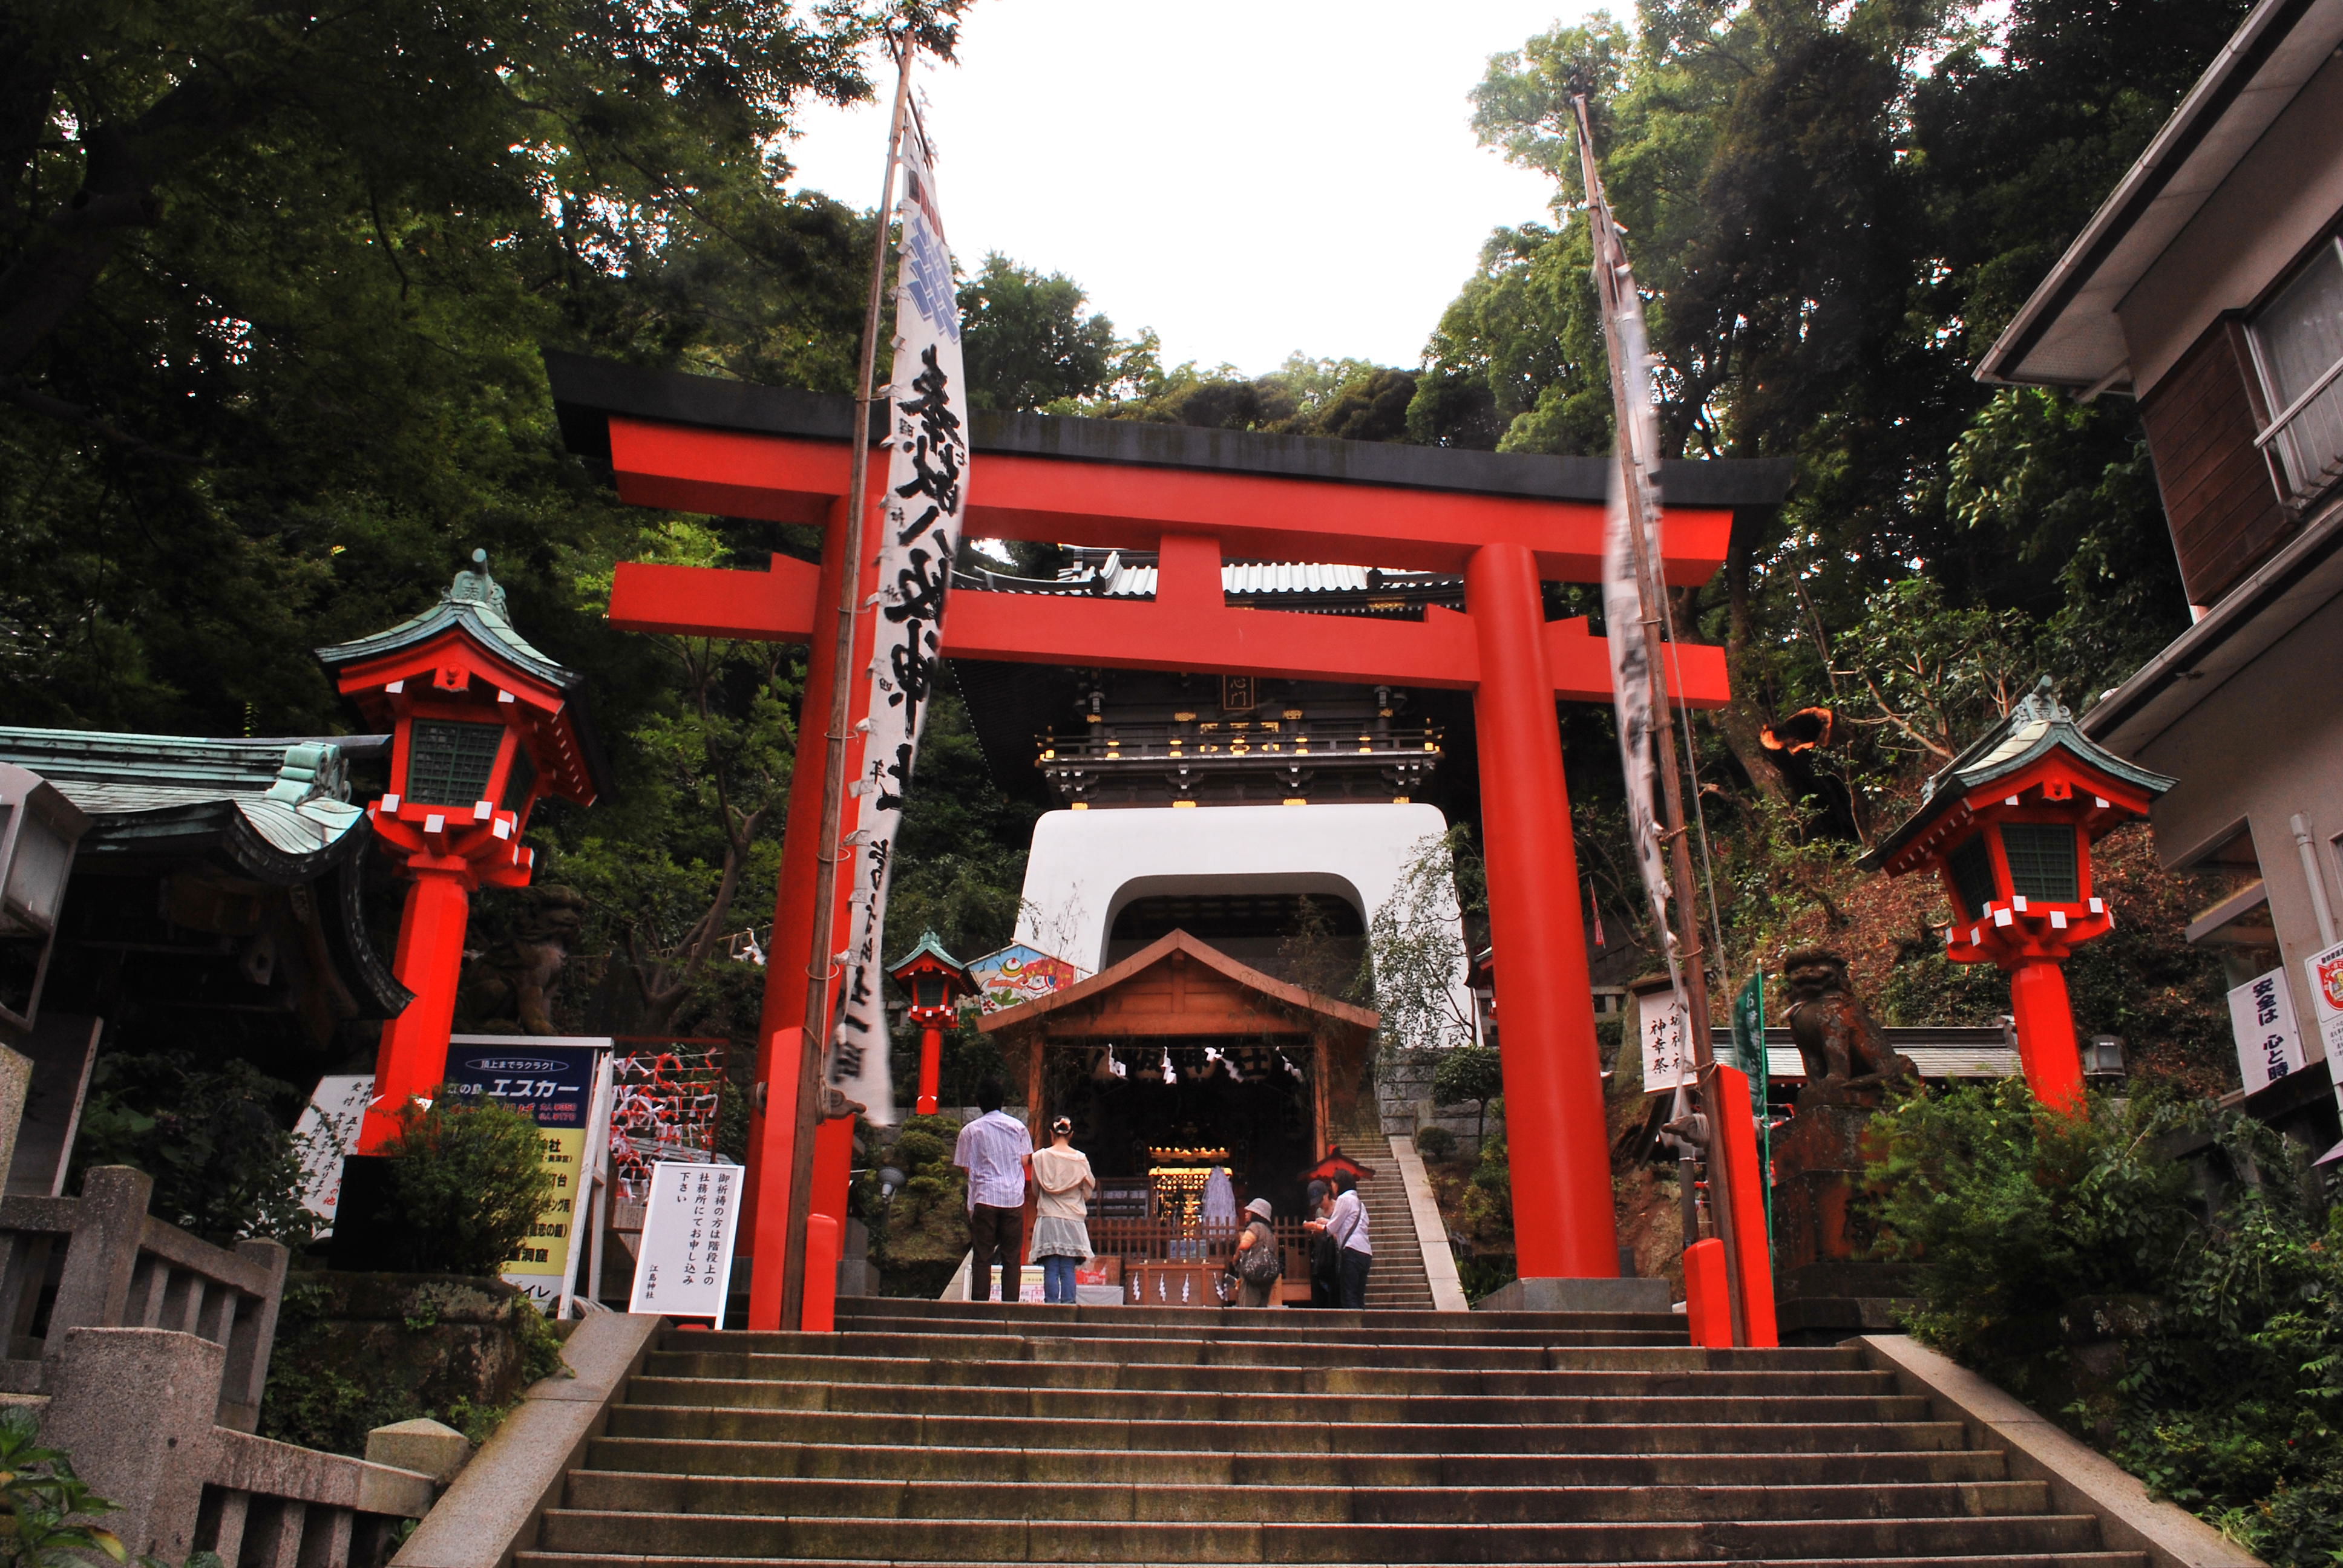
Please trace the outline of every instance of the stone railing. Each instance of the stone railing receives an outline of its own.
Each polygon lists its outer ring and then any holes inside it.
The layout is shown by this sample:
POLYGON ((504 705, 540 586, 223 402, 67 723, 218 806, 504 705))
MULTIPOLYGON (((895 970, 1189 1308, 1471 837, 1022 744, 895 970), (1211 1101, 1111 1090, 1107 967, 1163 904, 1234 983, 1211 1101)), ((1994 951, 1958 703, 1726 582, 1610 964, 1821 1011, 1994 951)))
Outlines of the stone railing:
POLYGON ((216 1415, 218 1425, 246 1432, 256 1430, 288 1258, 287 1248, 272 1241, 243 1241, 233 1252, 212 1245, 147 1213, 153 1181, 126 1166, 90 1170, 80 1198, 0 1197, 0 1326, 6 1330, 7 1360, 0 1364, 0 1389, 15 1392, 42 1392, 70 1330, 85 1327, 163 1329, 191 1334, 222 1347, 227 1356, 216 1415))
POLYGON ((250 1241, 222 1250, 147 1213, 152 1179, 123 1167, 88 1171, 80 1198, 0 1197, 0 1330, 6 1332, 0 1394, 39 1400, 44 1441, 70 1453, 78 1473, 121 1511, 105 1519, 132 1550, 180 1563, 193 1551, 214 1550, 229 1568, 365 1568, 384 1561, 400 1521, 422 1517, 434 1497, 431 1477, 255 1436, 287 1269, 287 1251, 276 1241, 250 1241))

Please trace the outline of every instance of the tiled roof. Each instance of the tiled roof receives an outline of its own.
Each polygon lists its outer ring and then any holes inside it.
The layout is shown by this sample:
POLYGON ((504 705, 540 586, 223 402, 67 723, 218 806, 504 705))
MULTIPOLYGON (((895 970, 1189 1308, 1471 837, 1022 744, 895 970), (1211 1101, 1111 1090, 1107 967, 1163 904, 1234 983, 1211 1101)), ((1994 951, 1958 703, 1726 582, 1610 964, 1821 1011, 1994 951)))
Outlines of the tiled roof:
POLYGON ((365 814, 348 800, 346 755, 377 752, 388 745, 388 737, 223 739, 0 727, 0 759, 38 772, 96 820, 81 846, 84 855, 191 855, 216 844, 254 875, 278 883, 307 879, 367 836, 349 837, 365 814))

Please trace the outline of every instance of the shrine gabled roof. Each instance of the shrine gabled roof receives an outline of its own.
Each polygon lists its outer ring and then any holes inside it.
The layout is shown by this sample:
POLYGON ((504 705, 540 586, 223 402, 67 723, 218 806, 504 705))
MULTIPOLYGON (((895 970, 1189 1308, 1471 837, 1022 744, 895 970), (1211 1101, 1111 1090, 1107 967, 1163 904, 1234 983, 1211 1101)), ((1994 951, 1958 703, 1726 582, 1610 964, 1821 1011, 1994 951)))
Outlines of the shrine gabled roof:
MULTIPOLYGON (((972 450, 1191 470, 1210 470, 1382 486, 1589 502, 1603 501, 1612 464, 1608 457, 1503 453, 1051 415, 978 411, 970 421, 972 450)), ((615 416, 716 429, 845 442, 852 434, 854 403, 850 397, 665 371, 548 349, 543 355, 564 437, 573 451, 607 464, 610 456, 607 420, 615 416)), ((1790 459, 1670 461, 1663 467, 1663 498, 1668 505, 1707 508, 1779 505, 1794 475, 1790 459)), ((883 432, 883 409, 873 414, 873 435, 883 432)))
POLYGON ((435 605, 412 618, 372 635, 314 650, 319 659, 332 669, 419 646, 452 628, 460 628, 487 648, 506 658, 526 673, 566 693, 582 687, 584 677, 558 664, 522 638, 508 619, 505 590, 487 570, 484 550, 474 552, 475 569, 460 571, 435 605))
POLYGON ((1182 930, 1176 930, 1099 973, 1043 996, 984 1016, 978 1027, 987 1034, 1036 1021, 1051 1012, 1104 993, 1178 952, 1185 954, 1243 987, 1290 1008, 1372 1032, 1380 1028, 1380 1013, 1291 984, 1244 964, 1182 930))
POLYGON ((908 951, 885 967, 891 977, 924 956, 955 973, 974 990, 975 985, 965 966, 944 949, 937 933, 931 928, 924 930, 917 943, 908 951))
POLYGON ((226 739, 0 727, 0 759, 37 771, 95 820, 80 849, 89 861, 166 860, 217 853, 253 879, 280 886, 310 880, 369 840, 362 809, 347 801, 347 758, 377 754, 388 748, 388 737, 226 739))
POLYGON ((1972 791, 2024 770, 2051 751, 2063 749, 2087 766, 2156 798, 2173 789, 2177 780, 2139 767, 2098 746, 2076 726, 2071 710, 2058 701, 2046 677, 1993 727, 1925 782, 1920 808, 1858 863, 1869 869, 1884 864, 1951 805, 1972 791))

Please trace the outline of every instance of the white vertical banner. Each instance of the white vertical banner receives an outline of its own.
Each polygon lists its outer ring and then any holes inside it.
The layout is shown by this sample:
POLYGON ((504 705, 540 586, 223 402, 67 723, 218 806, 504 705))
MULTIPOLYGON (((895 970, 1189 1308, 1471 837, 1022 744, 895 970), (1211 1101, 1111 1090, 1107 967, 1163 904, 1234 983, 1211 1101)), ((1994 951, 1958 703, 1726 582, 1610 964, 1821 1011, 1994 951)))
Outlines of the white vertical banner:
POLYGON ((888 387, 887 479, 877 542, 877 612, 862 774, 849 786, 856 799, 849 939, 826 1080, 881 1124, 895 1121, 883 996, 883 924, 893 849, 927 704, 940 669, 940 627, 965 504, 968 446, 960 325, 952 263, 938 210, 931 155, 919 115, 907 100, 900 136, 900 245, 891 373, 888 387))
POLYGON ((1661 574, 1658 433, 1650 385, 1650 356, 1643 309, 1624 246, 1590 157, 1584 163, 1595 266, 1615 286, 1617 304, 1605 321, 1620 386, 1621 418, 1614 437, 1618 453, 1628 460, 1612 464, 1607 489, 1603 592, 1606 641, 1614 681, 1614 719, 1626 786, 1628 826, 1639 869, 1676 995, 1674 1007, 1687 1012, 1669 909, 1672 894, 1660 820, 1654 726, 1669 722, 1668 714, 1653 710, 1654 680, 1644 625, 1645 603, 1656 606, 1666 588, 1661 574), (1640 529, 1647 580, 1638 582, 1635 534, 1640 529))
POLYGON ((2229 990, 2227 999, 2243 1086, 2249 1094, 2305 1066, 2306 1053, 2282 966, 2229 990))
POLYGON ((1679 992, 1672 991, 1664 996, 1655 993, 1638 1009, 1644 1092, 1648 1094, 1666 1092, 1696 1084, 1698 1075, 1689 1043, 1687 1010, 1679 992))

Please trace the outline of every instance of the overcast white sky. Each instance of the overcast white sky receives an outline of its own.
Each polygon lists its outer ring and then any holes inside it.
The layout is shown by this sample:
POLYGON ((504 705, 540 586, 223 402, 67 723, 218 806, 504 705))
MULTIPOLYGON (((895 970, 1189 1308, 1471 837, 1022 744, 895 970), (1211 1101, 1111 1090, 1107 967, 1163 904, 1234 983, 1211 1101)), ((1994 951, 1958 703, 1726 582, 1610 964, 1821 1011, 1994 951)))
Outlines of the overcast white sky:
MULTIPOLYGON (((1076 279, 1125 336, 1153 326, 1169 365, 1190 359, 1262 373, 1294 352, 1412 366, 1493 226, 1546 217, 1551 183, 1475 145, 1466 95, 1493 55, 1596 7, 1588 0, 979 0, 963 23, 960 65, 922 69, 946 226, 964 273, 990 251, 1076 279)), ((790 152, 800 183, 864 209, 875 202, 884 153, 882 108, 808 111, 790 152)))

